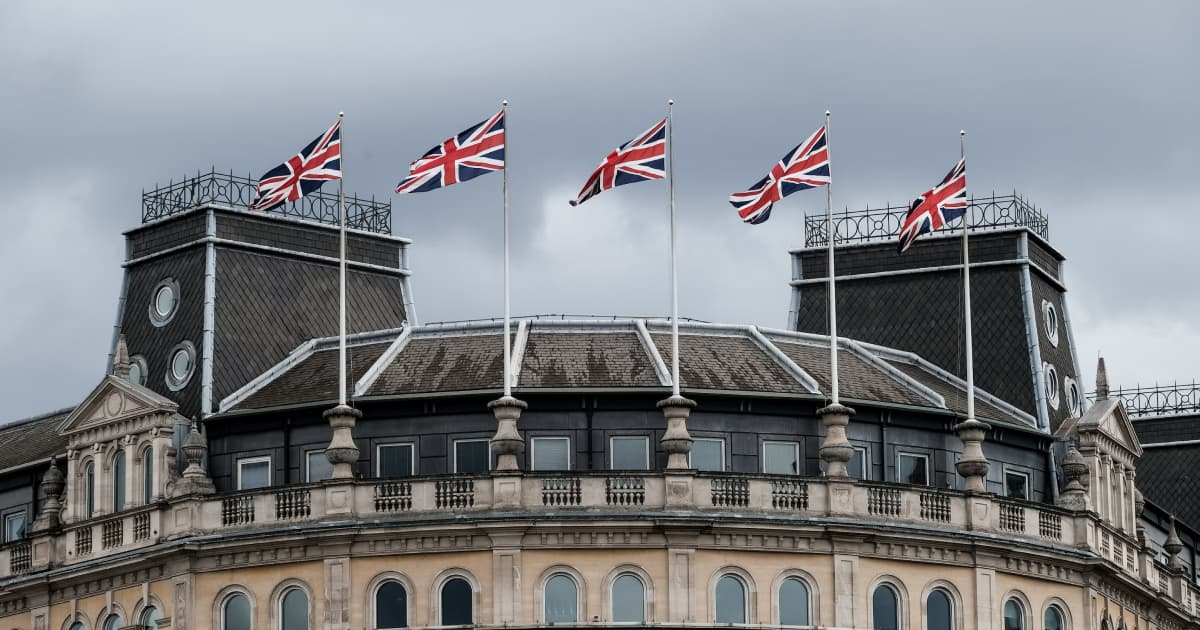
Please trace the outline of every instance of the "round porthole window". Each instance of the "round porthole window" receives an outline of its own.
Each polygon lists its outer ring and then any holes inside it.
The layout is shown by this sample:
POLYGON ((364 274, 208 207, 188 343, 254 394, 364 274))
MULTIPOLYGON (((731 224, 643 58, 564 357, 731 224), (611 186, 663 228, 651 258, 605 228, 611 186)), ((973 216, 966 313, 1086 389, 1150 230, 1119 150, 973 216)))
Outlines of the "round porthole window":
POLYGON ((1058 373, 1054 366, 1048 363, 1043 363, 1043 368, 1047 402, 1051 408, 1058 410, 1060 403, 1060 389, 1058 373))
POLYGON ((140 385, 145 385, 147 374, 147 365, 145 359, 140 355, 135 355, 129 359, 129 371, 128 380, 133 383, 140 385))
POLYGON ((152 293, 149 308, 150 321, 156 326, 162 326, 170 322, 177 310, 179 303, 179 285, 174 279, 168 278, 158 283, 152 293))
POLYGON ((1047 300, 1043 300, 1042 306, 1044 325, 1047 336, 1047 338, 1053 346, 1057 347, 1059 343, 1059 323, 1057 310, 1053 304, 1047 300))
POLYGON ((1066 399, 1067 411, 1074 417, 1079 417, 1081 410, 1081 401, 1078 386, 1074 379, 1068 377, 1064 377, 1064 390, 1066 399))
POLYGON ((196 353, 194 345, 185 341, 171 350, 166 377, 166 381, 169 388, 174 391, 180 390, 187 385, 194 372, 196 364, 196 353))

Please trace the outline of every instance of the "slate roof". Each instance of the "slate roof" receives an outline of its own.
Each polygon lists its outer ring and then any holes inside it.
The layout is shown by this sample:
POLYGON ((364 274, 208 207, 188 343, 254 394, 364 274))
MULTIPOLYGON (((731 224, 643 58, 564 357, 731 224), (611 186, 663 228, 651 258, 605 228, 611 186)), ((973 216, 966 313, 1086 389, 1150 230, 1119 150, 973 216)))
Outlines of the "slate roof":
POLYGON ((530 336, 524 352, 520 375, 519 386, 532 388, 631 387, 657 387, 662 386, 654 366, 637 336, 632 330, 600 333, 538 333, 530 336))
POLYGON ((57 428, 75 408, 67 408, 0 426, 0 471, 49 458, 66 452, 68 439, 57 432, 57 428))
MULTIPOLYGON (((324 401, 336 401, 338 394, 338 349, 335 347, 314 352, 241 402, 240 407, 248 409, 258 409, 324 401)), ((350 366, 348 382, 352 384, 378 359, 388 346, 388 341, 371 344, 348 346, 347 353, 350 366)))
POLYGON ((1141 419, 1134 419, 1132 423, 1143 446, 1143 453, 1137 464, 1137 487, 1149 501, 1161 506, 1172 505, 1178 518, 1195 529, 1200 529, 1200 501, 1179 501, 1180 497, 1200 497, 1200 418, 1191 415, 1141 419), (1154 446, 1158 444, 1186 442, 1198 441, 1192 444, 1177 444, 1169 446, 1154 446))

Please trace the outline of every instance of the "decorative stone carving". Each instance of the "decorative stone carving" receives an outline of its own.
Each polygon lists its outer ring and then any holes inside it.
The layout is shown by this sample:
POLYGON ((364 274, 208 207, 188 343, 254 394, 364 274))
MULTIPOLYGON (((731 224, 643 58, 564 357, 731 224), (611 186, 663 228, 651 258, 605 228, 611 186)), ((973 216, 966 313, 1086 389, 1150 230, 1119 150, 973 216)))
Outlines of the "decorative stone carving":
POLYGON ((130 364, 128 350, 125 338, 122 333, 118 338, 117 345, 113 357, 112 375, 124 379, 128 379, 130 372, 130 364))
POLYGON ((1099 356, 1096 374, 1095 401, 1100 401, 1107 400, 1110 392, 1107 377, 1105 362, 1103 358, 1099 356))
POLYGON ((43 476, 40 487, 44 500, 42 508, 30 529, 32 533, 37 533, 56 530, 62 525, 61 516, 62 507, 59 499, 65 487, 65 477, 58 467, 56 459, 52 459, 49 468, 43 476))
POLYGON ((206 438, 199 432, 197 421, 193 418, 190 430, 182 446, 187 466, 181 478, 173 481, 167 495, 174 497, 196 494, 203 495, 215 494, 215 488, 212 480, 202 466, 207 450, 206 438))
POLYGON ((346 405, 339 405, 325 411, 323 416, 330 425, 333 431, 330 444, 325 451, 326 458, 332 466, 331 479, 354 479, 353 465, 357 462, 360 452, 353 439, 353 430, 358 419, 362 417, 362 412, 346 405))
POLYGON ((1168 555, 1167 567, 1173 573, 1179 574, 1184 572, 1186 568, 1182 560, 1179 555, 1183 549, 1183 545, 1178 535, 1174 516, 1172 515, 1169 522, 1169 529, 1167 541, 1164 543, 1163 548, 1168 555))
POLYGON ((693 441, 687 429, 686 422, 691 410, 696 407, 696 402, 681 396, 673 396, 657 402, 657 406, 663 413, 667 422, 667 428, 661 440, 662 445, 669 458, 665 467, 669 470, 683 470, 689 468, 688 457, 693 445, 693 441))
POLYGON ((1146 544, 1145 529, 1141 518, 1144 511, 1145 501, 1143 494, 1136 487, 1134 490, 1134 500, 1135 516, 1137 517, 1136 534, 1139 544, 1144 548, 1146 544))
POLYGON ((987 430, 991 428, 988 424, 972 418, 969 418, 955 426, 955 430, 963 444, 963 454, 961 458, 956 464, 956 470, 965 479, 965 489, 969 492, 986 492, 986 477, 990 464, 982 450, 982 442, 986 435, 987 430))
POLYGON ((525 441, 517 429, 517 423, 522 411, 528 407, 525 402, 510 396, 504 396, 488 403, 488 408, 492 410, 498 422, 497 431, 492 440, 492 446, 497 457, 497 471, 516 471, 520 470, 519 460, 525 451, 525 441))
POLYGON ((1087 486, 1088 482, 1088 467, 1083 457, 1074 444, 1069 445, 1061 466, 1065 483, 1065 487, 1058 497, 1057 505, 1072 510, 1088 510, 1087 486))
POLYGON ((836 478, 848 478, 847 464, 853 455, 853 448, 846 437, 845 429, 855 410, 837 403, 819 409, 817 413, 821 418, 825 428, 825 435, 819 450, 819 455, 825 463, 826 476, 836 478))

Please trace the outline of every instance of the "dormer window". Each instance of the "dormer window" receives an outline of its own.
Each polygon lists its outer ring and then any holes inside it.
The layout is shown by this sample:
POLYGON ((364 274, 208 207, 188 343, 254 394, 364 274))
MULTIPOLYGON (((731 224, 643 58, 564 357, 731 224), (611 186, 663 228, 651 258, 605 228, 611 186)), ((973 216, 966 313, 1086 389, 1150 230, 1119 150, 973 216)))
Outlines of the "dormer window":
POLYGON ((166 377, 166 382, 171 391, 179 391, 187 385, 194 372, 196 361, 196 352, 193 344, 186 341, 176 346, 171 352, 166 377))
POLYGON ((163 326, 170 322, 176 313, 179 302, 179 284, 172 278, 166 278, 158 283, 153 291, 149 308, 149 316, 152 324, 158 327, 163 326))
POLYGON ((128 378, 130 382, 139 385, 145 385, 148 372, 148 368, 145 358, 139 354, 129 358, 129 373, 128 378))

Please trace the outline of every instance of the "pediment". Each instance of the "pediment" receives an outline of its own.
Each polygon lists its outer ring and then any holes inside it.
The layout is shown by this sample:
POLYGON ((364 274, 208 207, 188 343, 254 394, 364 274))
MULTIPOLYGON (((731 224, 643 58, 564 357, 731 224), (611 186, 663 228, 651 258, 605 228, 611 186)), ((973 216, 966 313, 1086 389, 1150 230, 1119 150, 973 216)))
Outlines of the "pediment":
POLYGON ((1090 430, 1100 432, 1124 448, 1135 457, 1140 457, 1142 453, 1142 446, 1122 401, 1118 399, 1107 399, 1094 402, 1076 425, 1077 431, 1082 432, 1090 430))
POLYGON ((108 375, 101 382, 75 410, 64 421, 59 428, 59 434, 68 435, 139 417, 160 413, 173 415, 179 407, 176 403, 145 387, 131 382, 127 379, 108 375))

